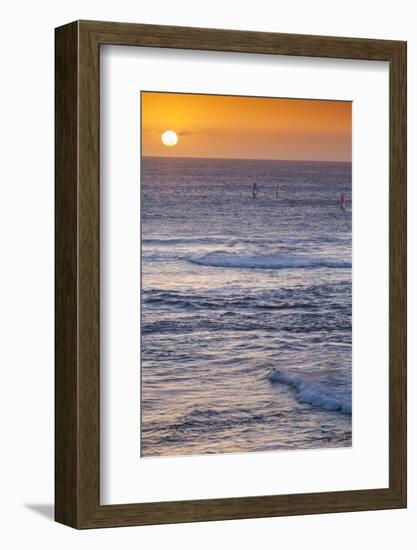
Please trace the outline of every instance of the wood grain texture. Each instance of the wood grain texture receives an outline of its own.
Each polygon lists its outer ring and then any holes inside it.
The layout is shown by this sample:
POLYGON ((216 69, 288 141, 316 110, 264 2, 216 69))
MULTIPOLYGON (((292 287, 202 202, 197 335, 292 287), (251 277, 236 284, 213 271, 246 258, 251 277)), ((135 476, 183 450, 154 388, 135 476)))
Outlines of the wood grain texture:
POLYGON ((77 449, 79 444, 78 435, 78 398, 77 385, 78 381, 77 294, 77 249, 78 235, 77 196, 78 176, 77 169, 78 131, 77 124, 78 96, 77 55, 78 25, 74 23, 67 26, 64 32, 56 32, 55 73, 55 207, 55 516, 56 520, 69 525, 78 524, 77 509, 79 500, 78 491, 78 472, 77 449))
POLYGON ((389 199, 389 369, 390 383, 389 394, 390 474, 390 488, 406 503, 406 491, 407 433, 406 429, 407 397, 406 385, 407 345, 406 339, 407 333, 407 201, 407 97, 406 78, 407 64, 406 43, 396 49, 390 62, 390 176, 389 199))
POLYGON ((193 28, 80 21, 56 29, 56 521, 77 528, 88 528, 215 520, 397 508, 406 507, 406 46, 405 42, 193 28), (101 44, 110 44, 203 50, 388 61, 390 65, 390 288, 390 316, 389 339, 390 347, 389 386, 390 398, 389 487, 385 489, 306 494, 101 506, 100 501, 100 436, 99 391, 100 387, 99 326, 100 283, 99 278, 99 173, 100 169, 99 148, 99 53, 101 44))

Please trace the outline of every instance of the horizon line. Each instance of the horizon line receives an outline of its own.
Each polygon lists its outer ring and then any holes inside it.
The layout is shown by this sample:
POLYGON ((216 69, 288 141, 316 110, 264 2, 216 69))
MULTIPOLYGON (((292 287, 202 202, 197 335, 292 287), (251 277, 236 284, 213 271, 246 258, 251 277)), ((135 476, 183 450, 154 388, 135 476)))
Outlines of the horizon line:
POLYGON ((208 160, 245 160, 265 161, 292 162, 298 162, 337 163, 352 164, 352 160, 343 160, 305 159, 292 159, 270 158, 248 157, 213 157, 185 156, 163 155, 147 155, 141 154, 141 158, 166 158, 185 159, 208 160))

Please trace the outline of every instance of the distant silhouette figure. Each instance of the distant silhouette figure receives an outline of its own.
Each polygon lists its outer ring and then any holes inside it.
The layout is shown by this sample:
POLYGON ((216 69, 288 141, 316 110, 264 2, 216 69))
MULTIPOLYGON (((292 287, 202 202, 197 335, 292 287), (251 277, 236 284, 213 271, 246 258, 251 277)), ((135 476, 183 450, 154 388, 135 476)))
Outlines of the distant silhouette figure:
POLYGON ((276 197, 278 197, 280 192, 282 191, 282 186, 281 184, 277 184, 275 192, 276 197))
POLYGON ((256 181, 253 185, 253 187, 252 192, 254 200, 256 198, 259 191, 258 188, 256 181))
POLYGON ((344 212, 346 212, 345 207, 346 203, 346 199, 344 193, 341 193, 339 201, 340 209, 344 212))

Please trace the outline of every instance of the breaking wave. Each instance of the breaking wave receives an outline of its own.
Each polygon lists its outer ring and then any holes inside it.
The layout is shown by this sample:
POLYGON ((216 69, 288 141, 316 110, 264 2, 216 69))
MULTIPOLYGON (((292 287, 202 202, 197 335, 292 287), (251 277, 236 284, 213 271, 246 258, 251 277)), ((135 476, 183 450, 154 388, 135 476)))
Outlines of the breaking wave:
POLYGON ((331 390, 316 383, 305 382, 299 377, 295 375, 289 375, 277 370, 274 370, 268 377, 271 382, 279 382, 287 385, 293 388, 297 393, 296 397, 298 402, 307 404, 330 411, 339 411, 345 414, 352 415, 352 408, 351 399, 342 395, 332 395, 331 390))
POLYGON ((351 262, 340 261, 318 257, 314 257, 291 255, 270 255, 266 256, 256 255, 246 255, 221 252, 212 252, 206 254, 188 259, 189 262, 200 265, 213 267, 236 268, 276 269, 303 268, 351 268, 351 262))

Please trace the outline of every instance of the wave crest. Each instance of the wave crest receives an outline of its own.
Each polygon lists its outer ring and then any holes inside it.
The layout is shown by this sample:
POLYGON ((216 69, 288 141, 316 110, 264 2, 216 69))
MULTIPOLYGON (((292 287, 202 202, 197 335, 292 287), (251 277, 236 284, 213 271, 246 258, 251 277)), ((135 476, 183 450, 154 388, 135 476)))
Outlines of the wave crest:
POLYGON ((352 415, 352 408, 351 401, 338 396, 333 396, 324 388, 318 384, 310 383, 306 383, 297 376, 292 376, 277 370, 274 370, 268 377, 271 382, 279 382, 287 385, 293 388, 297 393, 297 402, 307 404, 330 411, 339 411, 345 414, 352 415))
POLYGON ((285 255, 255 255, 237 254, 217 251, 209 253, 203 255, 188 259, 190 263, 212 267, 238 268, 275 269, 304 268, 318 268, 322 267, 331 268, 351 268, 351 263, 324 258, 292 255, 293 256, 285 255))

